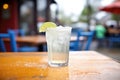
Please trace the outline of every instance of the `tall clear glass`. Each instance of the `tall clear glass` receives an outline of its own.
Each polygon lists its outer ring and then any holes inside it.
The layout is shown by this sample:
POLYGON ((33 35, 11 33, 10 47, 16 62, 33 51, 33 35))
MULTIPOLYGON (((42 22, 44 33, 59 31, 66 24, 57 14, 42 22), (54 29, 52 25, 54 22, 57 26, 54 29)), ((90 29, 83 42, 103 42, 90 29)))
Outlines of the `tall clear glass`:
POLYGON ((48 49, 48 61, 49 65, 53 67, 66 66, 68 65, 69 55, 69 47, 71 32, 71 27, 59 27, 55 28, 48 28, 46 32, 47 47, 48 49))

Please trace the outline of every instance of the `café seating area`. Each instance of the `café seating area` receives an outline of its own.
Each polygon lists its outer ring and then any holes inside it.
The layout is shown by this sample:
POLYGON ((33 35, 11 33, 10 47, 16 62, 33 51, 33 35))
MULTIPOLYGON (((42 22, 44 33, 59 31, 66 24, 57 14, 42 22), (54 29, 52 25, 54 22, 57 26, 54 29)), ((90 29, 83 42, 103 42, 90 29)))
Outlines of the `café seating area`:
POLYGON ((111 48, 113 48, 115 44, 119 44, 120 42, 120 29, 118 28, 113 28, 115 27, 111 28, 108 28, 109 38, 108 36, 109 46, 111 48))
MULTIPOLYGON (((46 44, 45 36, 42 35, 44 39, 43 42, 39 42, 34 43, 34 46, 30 46, 27 44, 26 46, 26 43, 33 44, 33 41, 34 41, 34 42, 39 40, 42 39, 36 36, 35 37, 37 38, 35 38, 32 36, 25 36, 25 35, 24 31, 20 30, 8 30, 8 33, 0 33, 0 38, 1 42, 0 40, 1 51, 7 52, 5 51, 7 51, 6 47, 4 43, 9 43, 11 48, 9 49, 12 49, 8 51, 17 52, 35 52, 40 51, 37 49, 42 48, 43 51, 47 51, 47 48, 45 42, 46 44), (30 43, 30 39, 34 39, 36 40, 31 41, 30 43), (43 44, 39 46, 40 43, 43 44), (17 38, 18 36, 18 40, 17 38)), ((94 36, 94 32, 88 32, 82 31, 78 29, 74 30, 73 28, 71 35, 70 48, 71 51, 87 50, 89 50, 94 36), (72 39, 72 37, 75 37, 75 39, 72 39)), ((40 34, 39 36, 41 36, 40 34)))
MULTIPOLYGON (((1 46, 0 50, 4 52, 8 51, 7 50, 4 43, 4 38, 8 38, 9 39, 10 47, 11 50, 9 51, 16 52, 34 52, 38 51, 37 47, 33 47, 25 46, 19 47, 17 46, 16 37, 18 33, 19 32, 17 32, 13 30, 8 30, 8 33, 0 33, 0 48, 1 46), (16 33, 17 33, 17 34, 16 35, 16 33)), ((21 37, 23 37, 24 34, 23 33, 21 37)))
POLYGON ((90 50, 90 47, 93 40, 94 35, 94 31, 91 31, 87 32, 83 31, 80 29, 73 29, 71 34, 77 37, 77 38, 75 41, 71 41, 70 44, 70 50, 73 51, 86 50, 90 50))
MULTIPOLYGON (((7 31, 9 32, 6 33, 0 33, 0 37, 1 35, 0 40, 2 41, 0 41, 1 51, 5 51, 9 50, 10 51, 17 52, 15 51, 22 52, 32 52, 43 51, 47 51, 47 46, 46 42, 45 35, 36 35, 26 36, 23 30, 11 30, 13 29, 7 31), (10 47, 7 47, 6 46, 6 42, 8 44, 9 42, 9 46, 11 46, 11 50, 10 49, 10 47), (11 40, 9 40, 5 38, 9 38, 11 40), (5 44, 4 44, 5 46, 3 46, 3 44, 4 42, 5 44), (6 47, 8 49, 5 49, 6 47)), ((87 32, 80 29, 72 29, 71 37, 70 46, 70 51, 74 51, 89 50, 94 50, 96 49, 91 49, 92 46, 94 41, 95 41, 94 36, 95 38, 95 32, 93 31, 89 31, 87 32)), ((114 48, 114 46, 117 42, 119 45, 120 41, 120 37, 118 36, 111 36, 106 38, 108 42, 106 43, 107 45, 105 46, 109 46, 106 48, 114 48)), ((105 42, 104 40, 103 44, 105 42)))

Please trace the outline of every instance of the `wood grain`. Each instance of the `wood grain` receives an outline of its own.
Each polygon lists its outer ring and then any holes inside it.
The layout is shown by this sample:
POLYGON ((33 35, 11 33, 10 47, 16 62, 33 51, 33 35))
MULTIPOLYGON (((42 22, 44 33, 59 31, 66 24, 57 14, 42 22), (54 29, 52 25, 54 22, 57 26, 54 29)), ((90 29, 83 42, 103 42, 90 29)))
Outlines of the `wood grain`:
POLYGON ((94 51, 72 51, 74 52, 70 52, 69 59, 69 65, 65 67, 59 67, 53 68, 55 67, 50 67, 47 62, 47 53, 45 52, 18 52, 14 53, 12 52, 0 53, 0 80, 120 80, 120 63, 119 63, 108 57, 94 51))

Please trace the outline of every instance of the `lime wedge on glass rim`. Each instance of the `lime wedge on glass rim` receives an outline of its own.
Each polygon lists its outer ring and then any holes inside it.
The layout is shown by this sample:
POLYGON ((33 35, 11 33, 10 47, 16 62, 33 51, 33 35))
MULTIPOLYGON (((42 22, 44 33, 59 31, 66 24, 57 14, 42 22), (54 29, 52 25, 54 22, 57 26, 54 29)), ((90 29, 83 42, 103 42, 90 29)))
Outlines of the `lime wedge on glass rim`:
POLYGON ((52 22, 46 22, 42 24, 39 29, 39 32, 46 32, 47 28, 54 28, 58 26, 54 23, 52 22))

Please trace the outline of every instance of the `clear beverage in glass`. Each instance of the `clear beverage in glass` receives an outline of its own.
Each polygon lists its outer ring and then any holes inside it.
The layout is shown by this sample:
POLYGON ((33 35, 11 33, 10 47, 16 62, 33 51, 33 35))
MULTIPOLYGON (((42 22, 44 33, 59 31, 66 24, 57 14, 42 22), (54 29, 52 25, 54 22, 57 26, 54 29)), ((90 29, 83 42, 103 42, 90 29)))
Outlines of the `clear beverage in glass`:
POLYGON ((57 27, 55 28, 48 28, 46 32, 46 39, 47 43, 48 55, 48 61, 49 65, 53 67, 66 66, 68 65, 69 55, 69 46, 71 34, 71 27, 57 27))

